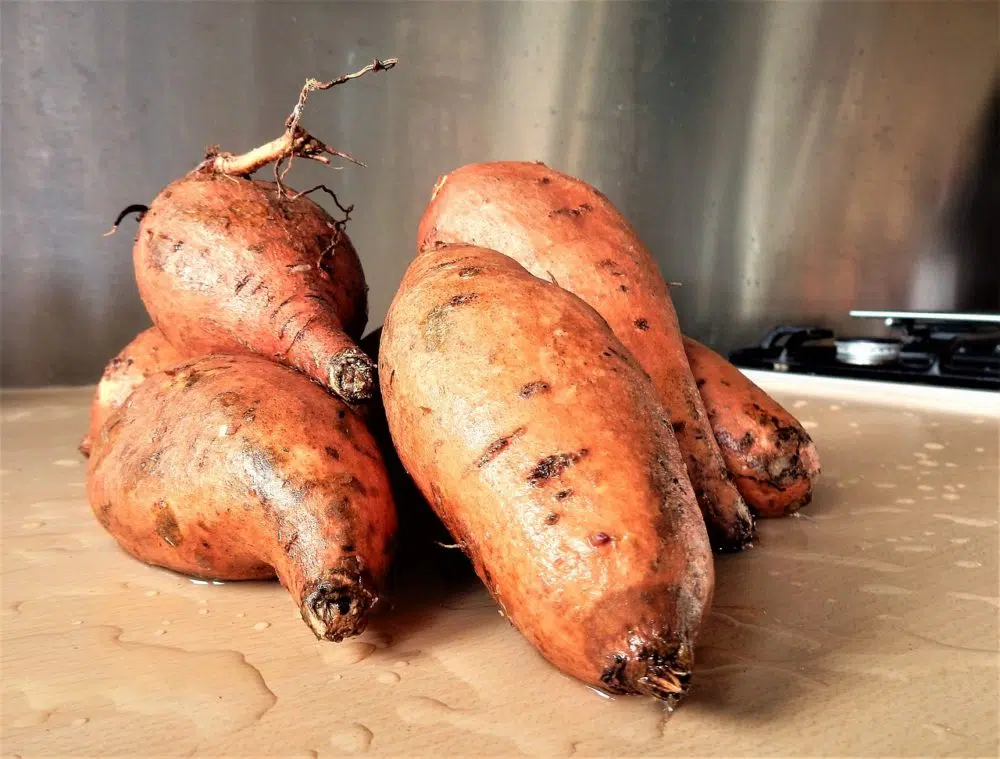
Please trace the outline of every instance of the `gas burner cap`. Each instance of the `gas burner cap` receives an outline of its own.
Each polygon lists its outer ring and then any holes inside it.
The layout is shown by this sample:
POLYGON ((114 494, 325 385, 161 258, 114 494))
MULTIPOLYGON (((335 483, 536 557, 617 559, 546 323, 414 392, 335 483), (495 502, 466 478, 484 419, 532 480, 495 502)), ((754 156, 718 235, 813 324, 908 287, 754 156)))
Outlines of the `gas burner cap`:
POLYGON ((876 366, 890 364, 899 360, 902 348, 902 341, 890 338, 850 338, 836 340, 836 354, 837 360, 843 363, 860 366, 876 366))

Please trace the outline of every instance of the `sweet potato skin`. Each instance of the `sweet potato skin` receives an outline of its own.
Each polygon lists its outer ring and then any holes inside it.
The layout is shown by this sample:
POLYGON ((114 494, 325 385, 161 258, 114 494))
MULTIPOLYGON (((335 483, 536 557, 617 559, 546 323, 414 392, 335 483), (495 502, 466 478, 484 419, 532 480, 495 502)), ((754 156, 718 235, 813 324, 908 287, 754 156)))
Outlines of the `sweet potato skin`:
POLYGON ((362 631, 387 572, 396 524, 395 508, 383 462, 374 441, 357 415, 313 381, 290 369, 251 355, 211 355, 188 361, 148 377, 107 421, 95 438, 88 466, 87 493, 96 518, 127 552, 144 562, 198 577, 226 580, 261 579, 277 576, 301 608, 303 618, 319 637, 337 640, 362 631))
POLYGON ((194 172, 168 185, 155 199, 140 223, 133 255, 139 293, 153 321, 175 347, 189 357, 214 353, 254 353, 293 367, 309 375, 351 403, 369 397, 374 380, 370 362, 354 343, 367 323, 367 289, 361 264, 348 236, 336 227, 334 220, 309 197, 279 197, 274 183, 219 175, 208 172, 194 172))
POLYGON ((513 257, 531 273, 567 288, 598 311, 650 376, 667 409, 714 546, 720 550, 740 550, 755 538, 753 517, 731 479, 714 438, 684 352, 681 332, 669 292, 655 261, 626 220, 602 193, 584 182, 538 163, 504 161, 463 166, 440 179, 418 230, 419 251, 444 243, 478 244, 513 257))
POLYGON ((821 472, 819 457, 813 442, 796 418, 722 356, 691 338, 685 336, 684 343, 688 358, 717 440, 727 465, 741 493, 758 516, 768 518, 781 517, 793 513, 810 502, 814 482, 821 472))
POLYGON ((79 444, 79 450, 85 457, 90 455, 91 443, 110 414, 121 406, 138 385, 142 383, 148 375, 162 370, 182 361, 184 357, 172 347, 159 329, 154 326, 142 331, 131 341, 108 363, 98 384, 91 405, 89 428, 79 444))
POLYGON ((600 316, 575 295, 531 275, 507 255, 474 247, 455 245, 425 252, 412 262, 391 306, 382 332, 378 372, 390 431, 401 460, 428 501, 470 558, 477 573, 514 626, 557 668, 587 683, 614 692, 647 694, 674 700, 684 691, 691 671, 695 641, 712 599, 715 571, 708 536, 666 414, 648 378, 600 316))

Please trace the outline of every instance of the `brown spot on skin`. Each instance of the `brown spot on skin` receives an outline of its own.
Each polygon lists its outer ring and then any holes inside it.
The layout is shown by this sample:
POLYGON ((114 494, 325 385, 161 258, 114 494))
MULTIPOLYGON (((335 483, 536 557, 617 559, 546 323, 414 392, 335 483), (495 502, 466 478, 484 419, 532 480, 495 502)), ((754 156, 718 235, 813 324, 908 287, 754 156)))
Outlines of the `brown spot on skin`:
POLYGON ((202 377, 201 373, 195 370, 191 370, 185 379, 184 384, 185 389, 189 389, 199 382, 202 377))
POLYGON ((428 415, 432 413, 432 409, 428 408, 430 407, 420 406, 421 410, 424 415, 428 415))
POLYGON ((355 550, 355 546, 350 543, 346 543, 341 546, 341 550, 346 553, 353 553, 355 550))
POLYGON ((548 525, 552 525, 556 524, 559 520, 559 515, 553 512, 547 515, 544 522, 548 525))
POLYGON ((239 294, 244 287, 248 284, 252 277, 252 275, 248 274, 239 281, 236 285, 234 289, 234 294, 239 294))
POLYGON ((699 389, 705 385, 706 381, 704 378, 700 378, 696 380, 696 385, 699 389))
POLYGON ((720 380, 720 381, 722 385, 727 387, 731 387, 731 383, 728 381, 724 379, 720 380))
POLYGON ((161 500, 153 506, 156 511, 155 522, 155 531, 167 544, 174 547, 178 545, 182 542, 182 538, 177 520, 171 508, 167 505, 165 501, 161 500))
POLYGON ((559 477, 566 469, 576 464, 589 453, 589 449, 583 448, 576 452, 555 454, 541 459, 531 471, 527 479, 530 485, 538 487, 550 480, 559 477))
POLYGON ((107 528, 110 523, 112 506, 111 502, 106 502, 100 506, 97 514, 97 518, 100 524, 107 528))
POLYGON ((747 450, 753 445, 754 441, 754 437, 752 433, 747 431, 738 444, 742 450, 747 450))
POLYGON ((648 321, 644 318, 640 318, 633 321, 634 326, 641 331, 649 331, 649 325, 648 321))
POLYGON ((541 177, 538 181, 539 183, 543 185, 547 185, 551 183, 551 179, 548 177, 541 177))
POLYGON ((537 394, 549 392, 551 386, 545 381, 538 380, 524 384, 519 392, 519 396, 523 399, 529 398, 537 394))
POLYGON ((468 267, 461 269, 458 273, 459 278, 470 278, 476 276, 482 272, 482 267, 473 266, 472 267, 468 267))
POLYGON ((509 447, 512 441, 524 433, 525 427, 521 426, 508 435, 500 438, 492 442, 475 462, 475 468, 482 468, 493 460, 509 447))
POLYGON ((592 210, 592 206, 586 202, 574 208, 561 208, 553 210, 549 213, 549 217, 564 216, 575 218, 582 216, 586 212, 592 210))
POLYGON ((613 259, 602 259, 598 264, 599 268, 610 269, 616 268, 617 264, 613 259))
POLYGON ((571 489, 564 489, 566 490, 561 490, 555 494, 555 498, 558 502, 564 500, 572 495, 574 491, 571 489))
POLYGON ((684 421, 676 421, 671 424, 673 430, 675 434, 681 434, 684 432, 686 425, 684 421))
POLYGON ((628 293, 629 289, 627 285, 622 284, 620 285, 619 286, 619 290, 623 293, 628 293))
POLYGON ((607 533, 602 532, 598 532, 591 535, 590 540, 591 544, 595 546, 602 546, 610 543, 612 539, 607 533))
POLYGON ((242 399, 238 392, 231 391, 227 391, 217 395, 214 399, 216 403, 224 408, 228 408, 240 402, 242 399))
POLYGON ((327 455, 334 460, 340 460, 340 455, 339 451, 335 448, 327 446, 323 449, 327 455))

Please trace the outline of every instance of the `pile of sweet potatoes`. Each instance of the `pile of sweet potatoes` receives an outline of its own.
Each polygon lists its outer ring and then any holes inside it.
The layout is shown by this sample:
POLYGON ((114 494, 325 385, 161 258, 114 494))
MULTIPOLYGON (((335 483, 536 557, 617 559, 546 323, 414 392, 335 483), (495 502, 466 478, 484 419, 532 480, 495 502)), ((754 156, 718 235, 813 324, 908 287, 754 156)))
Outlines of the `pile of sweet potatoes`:
MULTIPOLYGON (((111 360, 98 386, 80 451, 88 457, 88 494, 96 519, 134 558, 179 572, 214 579, 279 579, 316 635, 336 642, 363 631, 386 587, 398 541, 415 538, 396 527, 408 513, 427 504, 465 553, 505 617, 558 669, 605 691, 677 701, 689 687, 697 645, 714 593, 714 551, 741 551, 755 539, 754 517, 786 516, 809 502, 820 466, 812 441, 797 420, 717 353, 683 335, 664 279, 652 255, 620 212, 595 187, 537 162, 496 162, 464 166, 439 179, 417 231, 417 248, 381 328, 360 341, 368 319, 364 267, 342 219, 284 184, 282 166, 292 159, 344 155, 310 136, 298 123, 307 92, 356 78, 352 74, 330 83, 309 82, 280 139, 238 157, 213 151, 193 171, 169 184, 142 212, 133 255, 138 292, 154 324, 111 360), (274 165, 274 182, 254 179, 254 171, 274 165)), ((359 73, 389 69, 395 61, 377 61, 359 73)))

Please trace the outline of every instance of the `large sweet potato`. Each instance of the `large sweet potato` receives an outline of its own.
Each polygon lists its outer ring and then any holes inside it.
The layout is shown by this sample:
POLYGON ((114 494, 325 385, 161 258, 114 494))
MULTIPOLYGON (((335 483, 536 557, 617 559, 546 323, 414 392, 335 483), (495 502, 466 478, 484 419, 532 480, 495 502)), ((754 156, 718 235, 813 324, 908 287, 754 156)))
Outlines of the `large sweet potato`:
POLYGON ((361 264, 348 236, 323 208, 305 195, 290 195, 273 183, 225 175, 197 169, 163 189, 142 217, 134 250, 134 264, 139 293, 153 321, 176 348, 188 356, 215 353, 255 353, 288 365, 309 375, 346 400, 357 401, 369 398, 374 380, 370 361, 355 345, 367 321, 367 290, 361 264))
POLYGON ((689 361, 721 451, 740 491, 753 510, 761 517, 781 517, 796 511, 811 500, 813 482, 820 473, 819 457, 811 438, 795 417, 723 357, 693 339, 685 337, 684 342, 689 361))
POLYGON ((510 621, 556 668, 611 692, 647 694, 672 701, 685 692, 691 672, 696 638, 711 601, 714 584, 713 561, 707 533, 666 414, 647 375, 597 312, 568 291, 533 276, 512 259, 494 251, 456 244, 425 252, 412 262, 392 303, 382 333, 378 372, 392 439, 407 470, 462 548, 510 621))
POLYGON ((225 580, 260 579, 277 576, 300 607, 303 618, 317 636, 335 641, 362 632, 387 572, 397 519, 383 460, 368 430, 349 407, 297 372, 253 355, 212 355, 188 361, 148 377, 110 417, 95 438, 88 466, 87 491, 95 516, 125 550, 142 561, 194 576, 225 580))
POLYGON ((424 251, 442 243, 464 243, 481 245, 509 255, 538 277, 549 279, 595 307, 650 376, 670 417, 714 547, 720 550, 739 550, 754 538, 753 517, 730 478, 711 429, 685 355, 678 321, 665 281, 651 255, 626 220, 603 194, 584 182, 534 162, 497 162, 464 166, 440 179, 420 224, 417 247, 424 251))
POLYGON ((123 404, 138 385, 142 383, 148 375, 169 367, 184 359, 167 341, 158 328, 152 327, 141 332, 108 363, 98 384, 92 401, 88 429, 78 447, 83 456, 89 456, 92 440, 97 434, 109 415, 123 404))

